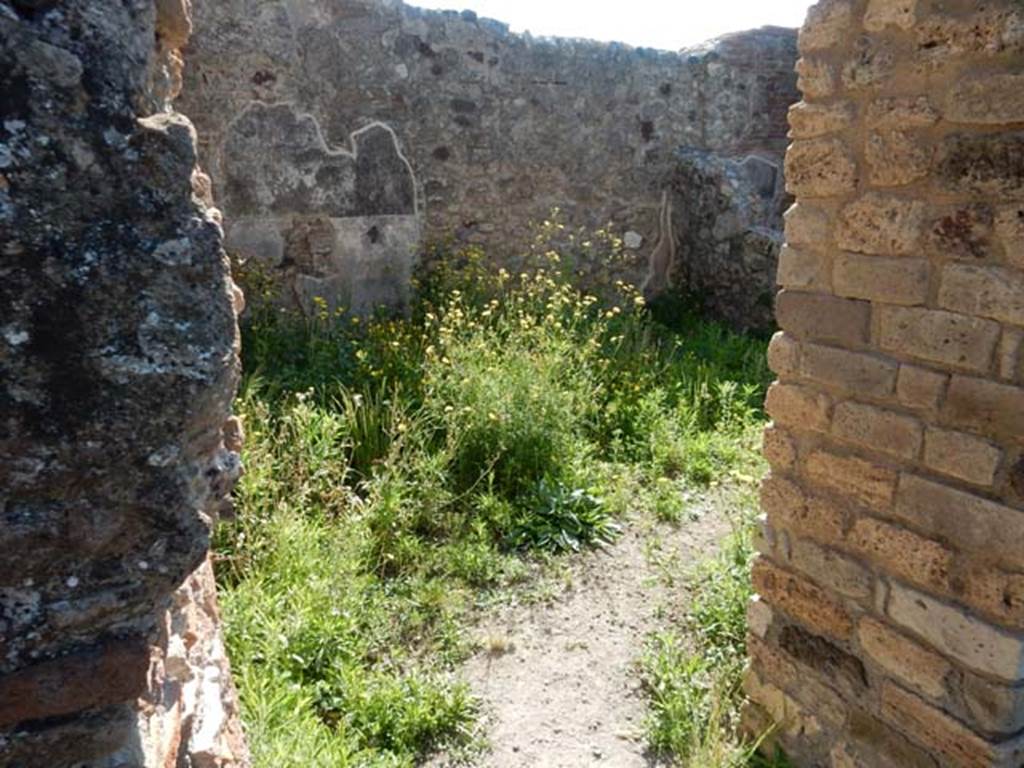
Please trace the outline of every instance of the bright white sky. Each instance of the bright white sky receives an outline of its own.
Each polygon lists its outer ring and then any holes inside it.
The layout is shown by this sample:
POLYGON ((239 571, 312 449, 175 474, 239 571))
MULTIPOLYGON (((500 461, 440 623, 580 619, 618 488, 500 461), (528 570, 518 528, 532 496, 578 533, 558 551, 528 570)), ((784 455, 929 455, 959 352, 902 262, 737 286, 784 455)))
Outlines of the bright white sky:
POLYGON ((800 27, 812 0, 406 0, 411 4, 427 8, 460 10, 467 8, 483 16, 509 23, 514 31, 530 31, 533 35, 578 37, 625 42, 632 45, 674 50, 693 45, 723 34, 767 25, 800 27))

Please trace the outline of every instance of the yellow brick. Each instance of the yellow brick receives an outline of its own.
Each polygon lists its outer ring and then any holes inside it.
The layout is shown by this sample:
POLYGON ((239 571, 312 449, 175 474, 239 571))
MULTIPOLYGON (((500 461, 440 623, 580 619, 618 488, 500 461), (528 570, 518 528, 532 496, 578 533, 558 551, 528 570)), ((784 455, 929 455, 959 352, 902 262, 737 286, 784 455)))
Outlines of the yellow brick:
POLYGON ((1002 450, 990 442, 965 433, 933 427, 928 427, 925 440, 924 463, 930 468, 942 473, 977 485, 992 486, 1002 458, 1002 450))
POLYGON ((875 509, 887 509, 891 503, 896 485, 897 474, 895 470, 854 456, 841 456, 818 449, 808 457, 805 468, 807 476, 819 486, 849 496, 875 509))
POLYGON ((855 352, 844 349, 805 342, 801 347, 800 370, 802 375, 861 396, 886 397, 894 391, 898 367, 893 361, 871 354, 855 352))
POLYGON ((905 472, 901 477, 893 514, 917 529, 935 538, 954 542, 959 550, 978 554, 1012 568, 1024 568, 1024 512, 970 493, 905 472))
POLYGON ((929 263, 924 259, 892 258, 851 254, 843 254, 835 259, 833 270, 833 285, 837 295, 852 298, 866 299, 890 304, 907 305, 922 304, 927 299, 929 280, 929 263))
POLYGON ((939 700, 945 693, 947 679, 953 671, 952 666, 942 657, 873 618, 865 617, 858 624, 858 637, 861 647, 869 657, 890 675, 912 686, 926 695, 939 700))
POLYGON ((897 396, 900 403, 907 407, 934 410, 938 407, 944 394, 949 379, 948 375, 904 363, 899 369, 897 388, 897 396))
POLYGON ((776 381, 768 390, 765 407, 767 412, 777 424, 827 432, 831 399, 823 393, 811 387, 792 384, 783 384, 776 381))
POLYGON ((841 439, 868 448, 906 459, 915 459, 921 449, 923 429, 921 422, 916 418, 873 406, 848 401, 838 405, 835 409, 832 424, 832 434, 841 439))
POLYGON ((854 191, 857 181, 857 165, 843 142, 833 139, 796 140, 788 150, 785 161, 786 189, 792 194, 803 197, 818 198, 844 194, 854 191))
POLYGON ((938 542, 924 538, 910 531, 865 516, 857 521, 847 537, 847 548, 878 565, 881 570, 911 582, 943 593, 948 592, 950 573, 953 562, 953 552, 938 542))
POLYGON ((779 568, 763 558, 759 558, 753 567, 753 589, 770 605, 782 611, 816 633, 839 639, 846 639, 852 631, 853 623, 845 608, 818 586, 803 578, 779 568))
POLYGON ((987 372, 991 366, 1000 331, 999 323, 972 316, 943 311, 906 307, 882 306, 877 309, 879 328, 879 345, 884 351, 978 372, 987 372))

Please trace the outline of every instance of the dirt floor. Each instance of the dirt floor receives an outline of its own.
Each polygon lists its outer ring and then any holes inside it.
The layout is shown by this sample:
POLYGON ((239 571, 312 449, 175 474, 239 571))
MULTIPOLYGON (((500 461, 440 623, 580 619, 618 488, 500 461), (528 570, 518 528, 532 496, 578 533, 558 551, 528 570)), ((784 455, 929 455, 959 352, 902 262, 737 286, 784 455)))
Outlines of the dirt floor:
POLYGON ((613 547, 576 556, 549 600, 500 608, 485 616, 475 630, 482 650, 466 664, 461 674, 484 704, 486 735, 490 750, 475 762, 481 768, 576 768, 601 764, 621 768, 659 765, 658 761, 646 754, 643 733, 645 702, 635 665, 648 634, 668 625, 686 611, 686 577, 695 565, 711 557, 730 527, 722 513, 705 508, 697 517, 676 527, 633 522, 613 547))

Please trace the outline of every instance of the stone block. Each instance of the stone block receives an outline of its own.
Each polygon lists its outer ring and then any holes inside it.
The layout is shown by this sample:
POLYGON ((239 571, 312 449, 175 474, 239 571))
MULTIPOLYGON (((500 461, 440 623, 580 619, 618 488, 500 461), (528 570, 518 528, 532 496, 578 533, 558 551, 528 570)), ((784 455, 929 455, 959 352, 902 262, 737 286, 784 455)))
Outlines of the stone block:
POLYGON ((803 289, 817 291, 828 291, 830 287, 830 259, 821 253, 810 250, 799 250, 787 244, 783 246, 780 253, 776 280, 779 286, 788 289, 803 289))
POLYGON ((863 36, 856 39, 853 54, 841 67, 841 81, 848 91, 876 89, 884 82, 892 78, 894 74, 895 58, 891 44, 880 36, 863 36))
POLYGON ((0 678, 0 729, 5 729, 23 722, 60 717, 134 700, 145 691, 150 658, 148 645, 140 638, 128 638, 121 640, 112 640, 95 647, 81 650, 52 660, 41 662, 0 678))
POLYGON ((976 671, 1003 680, 1015 682, 1024 678, 1024 637, 995 627, 957 606, 945 602, 906 586, 894 584, 890 594, 888 614, 893 621, 924 639, 935 649, 976 671))
POLYGON ((1024 512, 985 498, 905 472, 901 477, 893 514, 928 535, 951 542, 961 551, 977 554, 1011 568, 1024 568, 1024 512))
POLYGON ((755 595, 748 604, 747 615, 747 621, 751 632, 756 636, 760 638, 765 638, 772 623, 774 615, 770 608, 760 597, 755 595))
POLYGON ((833 269, 833 282, 835 294, 843 297, 863 299, 899 305, 914 305, 923 304, 927 298, 929 285, 929 262, 923 259, 865 256, 844 253, 835 258, 833 269))
POLYGON ((843 536, 844 520, 841 510, 829 501, 812 496, 808 497, 796 483, 771 473, 763 482, 761 488, 761 507, 769 516, 773 524, 802 537, 810 538, 822 543, 831 544, 841 541, 843 536))
POLYGON ((999 125, 1024 122, 1024 74, 993 74, 989 73, 984 76, 960 80, 950 89, 945 106, 945 118, 951 122, 987 125, 999 125))
POLYGON ((853 16, 850 0, 824 0, 810 7, 804 24, 799 33, 798 43, 801 54, 836 47, 845 40, 852 26, 853 16))
POLYGON ((791 469, 795 463, 797 455, 797 449, 796 444, 791 435, 784 430, 774 425, 771 425, 764 430, 762 448, 764 456, 773 467, 779 470, 791 469))
POLYGON ((857 762, 833 762, 832 768, 940 768, 938 761, 925 750, 915 745, 902 734, 873 715, 859 709, 854 709, 850 715, 848 731, 850 741, 846 746, 846 751, 840 759, 857 762))
POLYGON ((959 694, 962 699, 960 707, 969 723, 977 729, 988 733, 1011 734, 1019 732, 1024 726, 1024 686, 1014 686, 997 683, 972 673, 966 671, 962 674, 959 694))
POLYGON ((870 32, 881 32, 891 25, 906 31, 914 26, 916 20, 917 0, 870 0, 864 18, 864 28, 870 32))
POLYGON ((995 233, 1004 250, 1007 264, 1024 270, 1024 204, 1000 209, 995 216, 995 233))
POLYGON ((938 542, 924 538, 908 530, 871 518, 859 518, 845 540, 847 548, 877 565, 879 570, 940 592, 948 591, 954 556, 952 551, 938 542))
MULTIPOLYGON (((781 542, 774 527, 769 523, 767 514, 757 516, 756 525, 753 532, 752 541, 753 548, 755 552, 768 557, 774 557, 781 542)), ((785 557, 785 553, 781 552, 780 557, 785 557)))
POLYGON ((981 486, 992 486, 1004 452, 999 447, 986 440, 965 433, 929 426, 926 432, 925 439, 924 462, 927 467, 941 473, 981 486))
POLYGON ((804 56, 797 61, 796 68, 798 75, 798 86, 805 99, 826 99, 835 93, 838 82, 838 75, 834 66, 826 60, 804 56))
POLYGON ((1003 626, 1018 630, 1024 628, 1024 575, 1017 573, 1011 573, 977 562, 971 561, 961 565, 957 575, 958 599, 976 611, 991 618, 1003 626))
POLYGON ((800 370, 801 346, 799 342, 791 336, 781 332, 776 332, 770 341, 767 353, 767 358, 770 369, 780 376, 793 376, 798 375, 800 370))
POLYGON ((923 437, 923 425, 916 418, 868 405, 847 401, 836 406, 832 422, 832 434, 841 439, 871 450, 875 450, 905 459, 914 459, 919 454, 923 437))
POLYGON ((994 57, 1024 53, 1024 14, 1012 2, 994 6, 973 6, 971 14, 933 12, 920 19, 914 30, 919 57, 923 63, 932 62, 940 66, 952 60, 962 60, 973 56, 983 60, 994 57))
POLYGON ((927 228, 922 250, 933 258, 938 257, 946 257, 974 262, 990 259, 993 254, 993 233, 994 215, 992 207, 985 203, 973 203, 939 209, 927 228))
POLYGON ((776 303, 776 317, 780 327, 786 332, 798 339, 810 339, 847 346, 856 346, 865 344, 869 340, 871 307, 867 302, 836 297, 828 294, 784 290, 779 293, 776 303))
POLYGON ((1000 132, 984 134, 955 134, 945 138, 938 153, 936 182, 945 192, 960 193, 987 199, 1010 200, 1024 200, 1024 132, 1000 132))
POLYGON ((20 730, 0 738, 0 763, 7 768, 53 768, 110 765, 109 756, 138 746, 137 715, 131 711, 131 704, 124 704, 95 712, 48 722, 45 727, 20 730))
POLYGON ((878 340, 880 348, 891 353, 978 372, 986 372, 990 369, 1000 332, 998 323, 968 315, 922 308, 882 306, 877 308, 878 324, 878 340))
POLYGON ((790 126, 790 137, 796 139, 807 139, 816 138, 841 131, 851 125, 854 115, 853 105, 849 102, 840 102, 826 105, 804 102, 799 102, 791 107, 788 114, 788 118, 790 126))
POLYGON ((1024 388, 977 378, 956 375, 952 378, 942 411, 944 417, 950 421, 978 432, 1019 440, 1024 433, 1024 388))
POLYGON ((770 680, 787 690, 791 690, 801 705, 810 705, 826 726, 835 728, 840 726, 846 718, 846 709, 842 696, 822 681, 819 670, 812 669, 801 663, 778 645, 774 645, 750 636, 746 645, 746 649, 751 657, 752 665, 766 680, 770 680))
POLYGON ((1024 271, 1002 267, 961 264, 949 264, 943 270, 938 302, 944 308, 963 313, 976 315, 1019 326, 1024 326, 1024 271))
POLYGON ((875 99, 868 107, 866 121, 868 127, 874 129, 903 129, 928 127, 939 121, 939 114, 927 96, 912 96, 910 97, 890 97, 875 99))
MULTIPOLYGON (((800 664, 800 677, 797 684, 791 688, 796 696, 807 703, 814 704, 818 697, 805 698, 806 682, 819 676, 837 690, 846 699, 856 699, 864 694, 868 684, 866 670, 862 660, 847 651, 837 643, 808 631, 802 627, 790 624, 782 627, 778 635, 778 648, 800 664)), ((841 723, 844 718, 840 717, 835 719, 841 723)), ((811 689, 816 694, 816 689, 811 689)))
POLYGON ((853 252, 880 255, 906 255, 915 252, 921 237, 925 215, 925 206, 918 201, 888 196, 877 193, 869 193, 848 205, 841 211, 837 231, 837 242, 841 248, 853 252))
POLYGON ((897 472, 891 468, 854 456, 842 456, 823 450, 817 450, 808 457, 805 464, 805 473, 809 480, 821 487, 843 495, 847 495, 874 509, 887 509, 892 501, 896 486, 897 472))
POLYGON ((902 405, 913 408, 933 410, 939 407, 950 378, 947 374, 939 373, 928 369, 906 364, 902 364, 899 369, 897 384, 897 398, 902 405))
POLYGON ((766 411, 776 423, 804 429, 827 431, 832 400, 825 394, 808 386, 776 382, 769 388, 765 406, 766 411))
POLYGON ((1006 327, 1003 331, 997 355, 998 361, 999 377, 1005 381, 1013 382, 1024 378, 1024 329, 1010 328, 1006 327))
POLYGON ((825 591, 808 580, 786 571, 761 558, 755 563, 753 570, 753 589, 767 602, 818 634, 841 640, 848 638, 853 628, 853 623, 845 608, 825 591))
POLYGON ((831 244, 831 213, 826 209, 807 202, 798 202, 789 208, 784 216, 786 241, 790 245, 800 248, 816 248, 821 249, 831 244))
POLYGON ((869 171, 869 179, 872 185, 879 187, 892 187, 906 185, 923 178, 928 174, 932 161, 933 149, 925 137, 905 131, 892 130, 881 132, 873 132, 868 136, 865 148, 865 157, 869 171))
POLYGON ((811 540, 797 538, 792 541, 790 558, 792 566, 807 575, 817 584, 845 597, 860 601, 869 601, 873 593, 874 578, 870 572, 858 563, 834 550, 823 547, 811 540))
POLYGON ((800 372, 802 376, 817 380, 848 392, 873 397, 886 397, 894 391, 898 368, 894 362, 878 356, 821 345, 808 343, 801 346, 800 372))
POLYGON ((835 139, 796 140, 790 147, 785 160, 786 189, 792 194, 803 197, 816 198, 846 194, 855 191, 857 180, 857 169, 855 160, 843 142, 835 139))
POLYGON ((744 681, 744 691, 750 700, 765 710, 773 725, 784 733, 793 736, 812 736, 820 733, 822 729, 818 720, 808 712, 794 699, 777 686, 767 682, 763 682, 756 672, 750 671, 744 681))
POLYGON ((911 693, 888 681, 883 684, 881 695, 881 711, 884 718, 918 742, 927 745, 932 752, 938 755, 943 765, 952 768, 991 768, 998 762, 998 754, 993 745, 944 712, 911 693))
POLYGON ((934 699, 940 699, 946 694, 946 684, 953 671, 952 665, 942 657, 913 640, 893 630, 885 624, 871 617, 863 617, 858 624, 857 635, 861 649, 890 676, 934 699))
POLYGON ((798 484, 787 478, 774 472, 770 472, 762 481, 760 488, 761 509, 771 518, 777 517, 784 521, 791 515, 793 510, 803 508, 806 504, 806 498, 804 492, 798 484))

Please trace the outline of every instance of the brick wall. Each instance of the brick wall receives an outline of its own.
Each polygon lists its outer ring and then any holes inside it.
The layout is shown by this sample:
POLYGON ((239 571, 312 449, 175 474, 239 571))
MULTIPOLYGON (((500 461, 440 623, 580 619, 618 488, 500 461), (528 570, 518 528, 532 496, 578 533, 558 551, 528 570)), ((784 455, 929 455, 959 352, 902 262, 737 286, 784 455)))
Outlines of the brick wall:
POLYGON ((770 346, 770 363, 780 378, 769 391, 764 449, 773 469, 763 485, 764 526, 753 576, 758 597, 751 608, 748 726, 757 732, 777 721, 776 737, 800 766, 1020 766, 1024 751, 1024 359, 1024 3, 953 0, 824 0, 812 8, 800 37, 802 102, 793 107, 786 179, 798 202, 787 215, 787 243, 780 259, 777 316, 781 330, 770 346))

